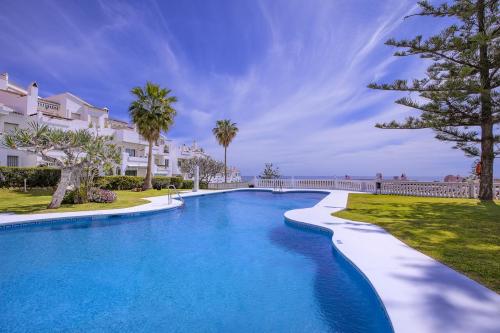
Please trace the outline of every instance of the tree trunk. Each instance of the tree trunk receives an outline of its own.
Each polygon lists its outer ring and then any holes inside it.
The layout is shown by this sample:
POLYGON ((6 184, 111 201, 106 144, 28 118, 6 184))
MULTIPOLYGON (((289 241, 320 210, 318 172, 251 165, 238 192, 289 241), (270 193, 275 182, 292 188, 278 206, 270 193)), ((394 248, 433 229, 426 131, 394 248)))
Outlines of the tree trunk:
POLYGON ((153 152, 152 154, 153 146, 153 142, 154 141, 150 140, 149 141, 148 158, 147 171, 143 186, 143 190, 151 189, 152 187, 152 158, 153 152))
POLYGON ((227 183, 227 148, 225 145, 224 150, 224 175, 225 183, 227 183))
POLYGON ((61 177, 56 190, 53 194, 52 199, 50 203, 47 208, 52 209, 60 207, 61 204, 65 194, 67 188, 70 183, 73 176, 73 170, 70 168, 62 168, 61 171, 61 177))
MULTIPOLYGON (((481 169, 480 181, 479 198, 481 200, 493 201, 493 174, 494 152, 494 141, 493 130, 492 109, 491 88, 489 76, 488 52, 486 43, 481 43, 479 49, 480 78, 481 84, 481 91, 480 95, 481 107, 481 169)), ((484 0, 478 0, 477 4, 478 26, 479 33, 485 33, 484 19, 485 10, 484 5, 484 0)))
POLYGON ((482 165, 480 179, 479 200, 493 201, 493 175, 494 153, 493 126, 491 121, 489 124, 483 124, 482 127, 481 155, 481 161, 482 165))

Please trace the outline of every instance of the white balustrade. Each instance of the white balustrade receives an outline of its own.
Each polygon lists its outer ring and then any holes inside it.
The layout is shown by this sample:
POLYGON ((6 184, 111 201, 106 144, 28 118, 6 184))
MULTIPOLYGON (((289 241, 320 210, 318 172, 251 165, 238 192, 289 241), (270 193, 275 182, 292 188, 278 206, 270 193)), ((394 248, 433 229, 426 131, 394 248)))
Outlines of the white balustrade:
MULTIPOLYGON (((479 184, 476 182, 429 182, 407 181, 381 181, 381 193, 399 195, 437 197, 464 198, 477 198, 479 191, 479 184)), ((346 190, 350 191, 376 193, 376 181, 372 180, 323 179, 257 179, 253 181, 256 188, 284 188, 307 189, 313 189, 346 190)), ((495 183, 493 189, 495 195, 500 195, 500 183, 495 183)))

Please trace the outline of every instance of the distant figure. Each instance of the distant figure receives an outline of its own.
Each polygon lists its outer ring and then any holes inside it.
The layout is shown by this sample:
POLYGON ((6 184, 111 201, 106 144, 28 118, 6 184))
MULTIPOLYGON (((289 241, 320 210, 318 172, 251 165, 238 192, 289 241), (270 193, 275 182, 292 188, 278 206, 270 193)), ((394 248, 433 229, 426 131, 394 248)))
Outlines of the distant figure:
POLYGON ((382 194, 382 190, 381 192, 382 186, 382 182, 383 178, 382 173, 377 173, 376 175, 375 190, 375 194, 382 194))
POLYGON ((478 177, 481 176, 482 168, 482 162, 480 161, 476 164, 475 168, 475 172, 478 177))
POLYGON ((400 180, 405 181, 407 180, 407 177, 403 172, 400 178, 400 180))
POLYGON ((345 175, 345 179, 348 180, 352 179, 351 178, 349 175, 345 175))

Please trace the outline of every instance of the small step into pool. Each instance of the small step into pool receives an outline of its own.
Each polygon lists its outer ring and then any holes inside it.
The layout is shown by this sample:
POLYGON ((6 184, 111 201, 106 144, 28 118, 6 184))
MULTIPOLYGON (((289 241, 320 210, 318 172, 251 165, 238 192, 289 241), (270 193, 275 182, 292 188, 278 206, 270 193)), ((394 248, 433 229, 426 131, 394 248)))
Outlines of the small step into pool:
POLYGON ((66 331, 97 332, 392 332, 391 325, 377 296, 369 284, 356 269, 333 248, 330 234, 286 223, 282 215, 287 210, 313 206, 326 195, 319 193, 290 193, 276 194, 260 191, 242 191, 187 198, 185 208, 134 216, 76 220, 0 229, 0 332, 43 332, 66 331))

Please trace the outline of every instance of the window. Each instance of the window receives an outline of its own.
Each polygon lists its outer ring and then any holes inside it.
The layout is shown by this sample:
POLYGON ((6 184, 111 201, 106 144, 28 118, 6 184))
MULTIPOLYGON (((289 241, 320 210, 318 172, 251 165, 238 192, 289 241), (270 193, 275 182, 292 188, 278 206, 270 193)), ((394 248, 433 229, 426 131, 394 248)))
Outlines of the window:
POLYGON ((169 166, 169 160, 167 159, 165 159, 165 167, 168 168, 169 166))
POLYGON ((81 114, 77 113, 72 113, 71 115, 71 119, 80 120, 81 118, 81 114))
POLYGON ((5 122, 4 125, 4 133, 11 133, 15 131, 19 126, 18 124, 11 123, 5 122))
POLYGON ((91 123, 93 126, 94 127, 99 127, 99 117, 93 116, 91 116, 91 123))
POLYGON ((126 176, 137 176, 137 170, 126 170, 125 173, 126 176))
POLYGON ((18 167, 19 165, 19 157, 17 156, 12 156, 8 155, 7 158, 7 166, 10 167, 18 167))
POLYGON ((135 157, 136 155, 136 150, 134 149, 129 148, 125 148, 125 152, 130 156, 131 156, 135 157))

